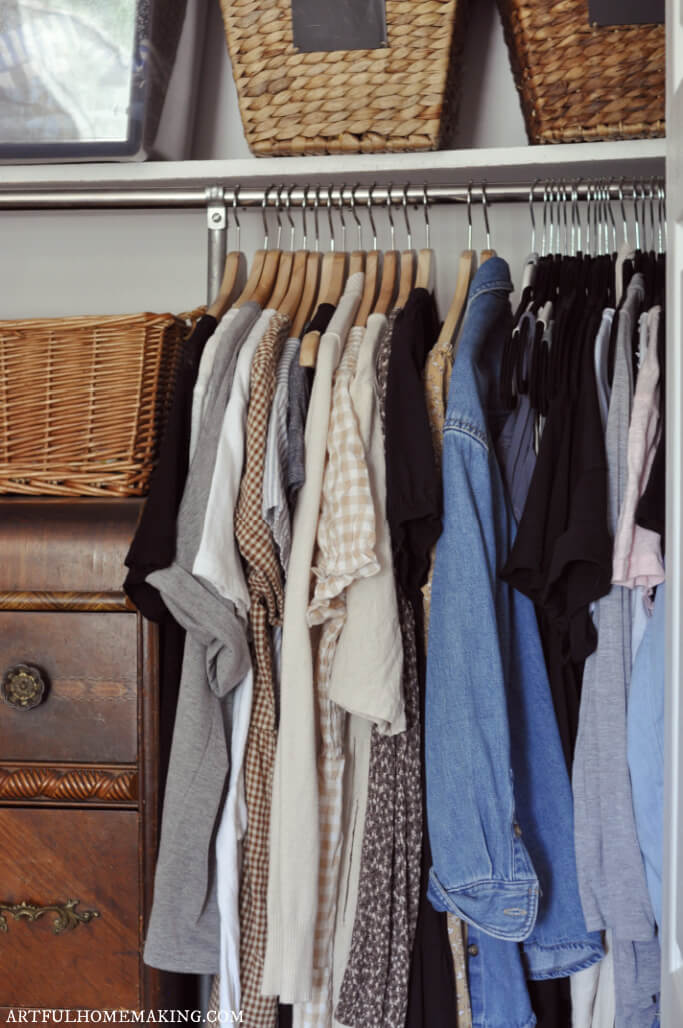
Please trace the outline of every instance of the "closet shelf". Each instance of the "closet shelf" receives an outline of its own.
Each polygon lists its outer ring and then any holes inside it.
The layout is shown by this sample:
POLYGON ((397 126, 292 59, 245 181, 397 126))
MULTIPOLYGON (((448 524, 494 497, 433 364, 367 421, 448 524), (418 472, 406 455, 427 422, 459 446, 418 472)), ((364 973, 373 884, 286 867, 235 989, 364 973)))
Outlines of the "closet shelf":
POLYGON ((394 177, 397 182, 459 184, 467 185, 467 181, 514 184, 546 179, 593 178, 623 176, 640 180, 664 173, 665 139, 632 141, 443 151, 414 154, 392 154, 199 161, 108 164, 5 165, 0 172, 0 192, 25 189, 66 190, 110 187, 118 189, 199 188, 215 184, 266 184, 320 182, 369 183, 394 177))

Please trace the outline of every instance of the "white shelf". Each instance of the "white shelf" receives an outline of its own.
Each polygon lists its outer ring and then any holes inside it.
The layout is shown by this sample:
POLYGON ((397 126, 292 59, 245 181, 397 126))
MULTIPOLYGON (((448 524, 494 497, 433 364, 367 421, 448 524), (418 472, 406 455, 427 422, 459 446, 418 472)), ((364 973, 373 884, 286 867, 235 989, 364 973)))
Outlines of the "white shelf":
POLYGON ((317 182, 354 183, 385 182, 394 176, 397 182, 466 185, 471 178, 475 183, 484 179, 491 184, 514 184, 528 182, 534 179, 620 177, 643 179, 664 173, 665 139, 441 151, 424 153, 363 155, 171 162, 32 165, 7 165, 0 167, 0 189, 86 189, 90 187, 133 188, 196 188, 218 183, 253 185, 317 182))

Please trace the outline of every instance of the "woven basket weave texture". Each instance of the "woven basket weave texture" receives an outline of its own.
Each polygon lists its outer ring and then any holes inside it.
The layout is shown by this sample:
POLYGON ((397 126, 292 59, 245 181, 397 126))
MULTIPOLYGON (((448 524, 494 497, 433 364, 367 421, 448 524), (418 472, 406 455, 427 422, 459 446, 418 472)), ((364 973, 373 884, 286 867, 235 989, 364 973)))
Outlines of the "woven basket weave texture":
POLYGON ((388 46, 382 49, 302 53, 294 49, 290 0, 220 0, 245 134, 252 152, 257 156, 429 150, 441 147, 451 131, 457 107, 455 70, 463 38, 466 0, 386 0, 388 46))
POLYGON ((529 140, 533 143, 599 141, 663 136, 665 132, 665 30, 663 25, 611 26, 595 27, 589 21, 587 0, 498 0, 513 71, 520 96, 529 140))
POLYGON ((173 381, 186 325, 171 315, 139 314, 130 316, 80 317, 0 322, 0 493, 64 496, 137 496, 145 494, 171 399, 173 381))

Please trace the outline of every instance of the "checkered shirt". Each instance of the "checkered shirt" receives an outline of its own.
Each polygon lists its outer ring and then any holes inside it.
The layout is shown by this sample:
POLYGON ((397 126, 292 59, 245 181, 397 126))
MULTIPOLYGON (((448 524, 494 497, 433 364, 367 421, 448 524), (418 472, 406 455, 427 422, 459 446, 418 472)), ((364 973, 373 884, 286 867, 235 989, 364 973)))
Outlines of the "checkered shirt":
POLYGON ((277 312, 273 317, 252 361, 246 437, 246 460, 235 516, 235 533, 247 570, 247 582, 251 601, 250 620, 253 653, 254 695, 244 765, 248 826, 244 841, 240 901, 240 955, 242 1002, 245 1023, 251 1028, 275 1028, 277 1017, 277 999, 260 995, 267 930, 267 896, 271 792, 276 743, 275 703, 270 627, 281 624, 284 594, 279 561, 271 533, 262 516, 262 500, 267 428, 275 387, 277 362, 289 329, 289 319, 277 312))
POLYGON ((321 742, 318 760, 320 852, 317 914, 313 961, 313 992, 311 1000, 294 1006, 293 1028, 331 1028, 333 1012, 333 945, 342 840, 342 816, 345 712, 329 699, 329 687, 336 646, 346 619, 346 591, 354 580, 378 574, 380 567, 375 554, 375 513, 365 452, 350 392, 364 331, 362 327, 353 327, 334 378, 318 531, 316 558, 313 568, 315 588, 307 614, 308 625, 322 625, 317 655, 315 674, 321 742))

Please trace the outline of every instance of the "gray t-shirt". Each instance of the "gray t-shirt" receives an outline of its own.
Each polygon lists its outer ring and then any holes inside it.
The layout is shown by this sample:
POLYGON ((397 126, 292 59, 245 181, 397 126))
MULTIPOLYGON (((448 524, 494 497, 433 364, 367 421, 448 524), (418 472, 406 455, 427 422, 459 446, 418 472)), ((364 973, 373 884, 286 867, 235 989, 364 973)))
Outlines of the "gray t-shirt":
POLYGON ((245 625, 231 604, 191 572, 200 539, 222 422, 239 350, 259 314, 259 304, 247 303, 239 310, 219 344, 204 402, 203 417, 178 516, 175 563, 150 575, 148 581, 160 591, 169 610, 187 632, 180 687, 165 795, 153 903, 144 954, 146 964, 167 970, 191 973, 216 973, 219 965, 219 922, 216 895, 214 837, 227 784, 232 692, 251 666, 245 625))

